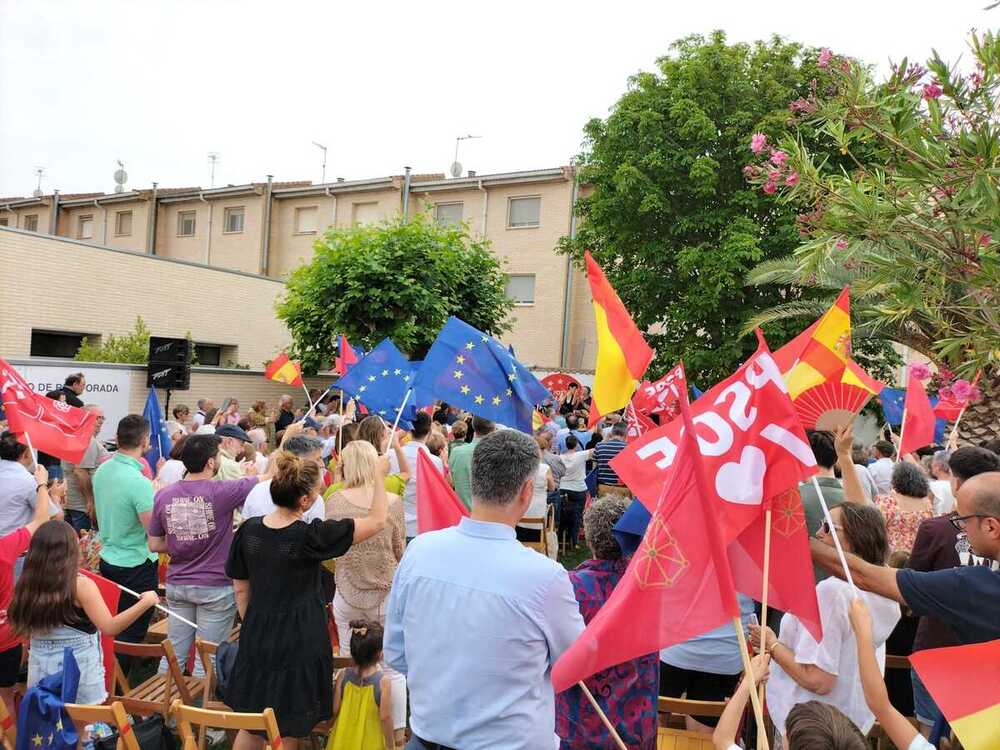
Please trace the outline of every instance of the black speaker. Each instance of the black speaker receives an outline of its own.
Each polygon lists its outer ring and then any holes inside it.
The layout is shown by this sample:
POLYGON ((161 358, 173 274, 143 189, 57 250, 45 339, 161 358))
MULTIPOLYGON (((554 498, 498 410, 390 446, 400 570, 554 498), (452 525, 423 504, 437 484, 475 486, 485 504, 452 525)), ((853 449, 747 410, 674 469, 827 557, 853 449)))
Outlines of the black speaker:
POLYGON ((153 387, 172 390, 187 390, 190 385, 190 342, 186 339, 150 337, 147 373, 147 387, 153 387))

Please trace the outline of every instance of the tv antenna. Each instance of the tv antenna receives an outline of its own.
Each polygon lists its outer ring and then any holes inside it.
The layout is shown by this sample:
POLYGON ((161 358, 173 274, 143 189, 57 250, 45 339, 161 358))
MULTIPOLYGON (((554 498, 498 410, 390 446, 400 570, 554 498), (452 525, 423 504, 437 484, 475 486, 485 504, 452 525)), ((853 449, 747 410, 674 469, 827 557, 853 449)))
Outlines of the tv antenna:
POLYGON ((42 177, 45 171, 45 167, 38 166, 33 170, 37 177, 37 181, 36 188, 33 192, 33 196, 37 198, 42 196, 43 192, 41 186, 42 177))
POLYGON ((313 145, 320 149, 323 153, 322 169, 321 184, 325 184, 325 177, 327 162, 327 147, 324 145, 317 142, 313 141, 313 145))
POLYGON ((217 163, 221 160, 221 156, 219 152, 209 152, 208 157, 210 164, 210 188, 214 188, 215 172, 217 163))
POLYGON ((463 168, 461 164, 458 160, 459 146, 461 141, 480 138, 483 136, 472 135, 460 136, 456 138, 454 160, 450 168, 451 177, 457 178, 462 175, 463 168))
POLYGON ((113 178, 116 184, 114 191, 116 193, 121 193, 125 190, 124 185, 128 178, 127 173, 124 168, 124 163, 120 160, 116 160, 119 168, 114 173, 113 178))

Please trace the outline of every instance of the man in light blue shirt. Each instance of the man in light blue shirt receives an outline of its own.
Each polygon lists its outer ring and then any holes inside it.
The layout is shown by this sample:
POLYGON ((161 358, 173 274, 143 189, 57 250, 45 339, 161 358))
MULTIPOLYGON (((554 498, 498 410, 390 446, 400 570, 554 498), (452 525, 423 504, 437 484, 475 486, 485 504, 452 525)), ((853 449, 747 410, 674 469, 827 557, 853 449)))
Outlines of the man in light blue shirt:
POLYGON ((471 517, 462 519, 458 526, 417 536, 409 545, 395 575, 387 607, 384 653, 387 664, 406 675, 410 696, 412 737, 406 750, 552 750, 558 743, 554 730, 554 696, 550 678, 551 667, 585 628, 566 570, 557 563, 516 541, 514 528, 531 503, 534 479, 540 459, 536 442, 526 434, 506 429, 482 438, 473 452, 471 481, 473 498, 471 517))

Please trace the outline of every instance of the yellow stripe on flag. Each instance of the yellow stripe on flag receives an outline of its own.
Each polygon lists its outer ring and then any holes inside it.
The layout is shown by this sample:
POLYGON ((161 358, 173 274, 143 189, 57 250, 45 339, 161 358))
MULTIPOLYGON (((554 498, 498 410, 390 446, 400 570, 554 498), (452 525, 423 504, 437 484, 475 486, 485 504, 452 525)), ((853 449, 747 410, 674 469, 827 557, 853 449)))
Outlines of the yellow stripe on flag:
POLYGON ((849 339, 851 327, 849 315, 841 308, 835 305, 824 315, 812 338, 822 344, 845 363, 847 359, 847 348, 846 343, 849 339))
POLYGON ((270 379, 274 381, 290 385, 294 384, 296 380, 300 377, 298 369, 293 362, 289 361, 284 364, 276 371, 271 375, 270 379))
POLYGON ((877 391, 872 389, 870 386, 855 375, 848 367, 843 373, 841 381, 846 384, 852 385, 867 391, 873 395, 877 395, 877 391))
POLYGON ((966 750, 997 750, 1000 746, 1000 704, 995 704, 972 714, 956 719, 950 719, 950 725, 966 750))
POLYGON ((598 349, 595 371, 597 373, 591 391, 592 400, 597 413, 603 415, 622 408, 628 404, 639 382, 633 378, 618 340, 613 335, 608 325, 607 318, 604 308, 595 302, 594 307, 598 349))
POLYGON ((792 369, 787 378, 787 385, 790 397, 793 401, 802 393, 826 381, 826 377, 807 362, 800 361, 792 369))

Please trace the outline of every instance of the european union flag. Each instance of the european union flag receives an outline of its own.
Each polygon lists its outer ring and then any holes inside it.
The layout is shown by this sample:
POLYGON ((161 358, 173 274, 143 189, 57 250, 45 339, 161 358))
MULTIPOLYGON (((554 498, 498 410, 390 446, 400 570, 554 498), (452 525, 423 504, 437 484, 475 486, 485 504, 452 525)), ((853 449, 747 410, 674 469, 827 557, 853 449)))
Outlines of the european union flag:
POLYGON ((168 433, 158 399, 155 388, 151 388, 146 401, 143 413, 150 425, 150 435, 151 449, 144 455, 155 475, 157 464, 160 458, 167 460, 172 449, 172 442, 168 433))
POLYGON ((16 746, 16 750, 76 750, 79 735, 71 718, 65 710, 65 704, 76 702, 80 677, 80 671, 72 648, 64 647, 62 669, 44 677, 26 693, 19 709, 16 746))
MULTIPOLYGON (((905 389, 890 388, 886 387, 881 392, 879 396, 886 421, 889 425, 898 426, 902 424, 906 393, 905 389)), ((942 443, 947 423, 944 419, 938 418, 935 422, 935 434, 934 439, 936 443, 942 443)), ((932 407, 937 405, 939 398, 935 396, 928 396, 932 407)))
POLYGON ((552 396, 546 388, 500 343, 457 318, 450 317, 428 352, 416 378, 414 389, 415 405, 428 405, 439 399, 484 418, 531 434, 534 405, 552 396))
MULTIPOLYGON (((407 392, 414 386, 415 368, 387 337, 349 369, 348 373, 334 383, 332 387, 343 391, 358 400, 374 414, 381 416, 390 422, 394 420, 407 392)), ((415 411, 413 407, 415 401, 412 394, 399 424, 407 428, 415 411)))

